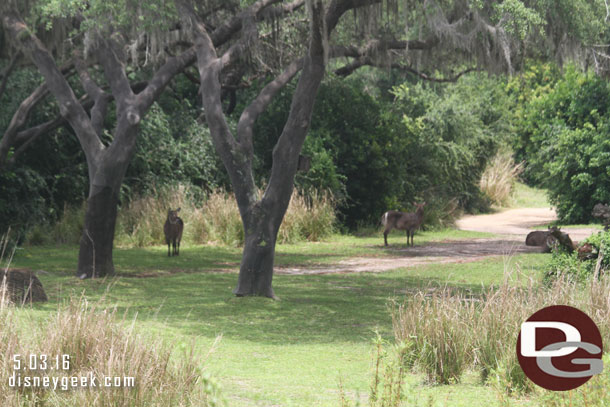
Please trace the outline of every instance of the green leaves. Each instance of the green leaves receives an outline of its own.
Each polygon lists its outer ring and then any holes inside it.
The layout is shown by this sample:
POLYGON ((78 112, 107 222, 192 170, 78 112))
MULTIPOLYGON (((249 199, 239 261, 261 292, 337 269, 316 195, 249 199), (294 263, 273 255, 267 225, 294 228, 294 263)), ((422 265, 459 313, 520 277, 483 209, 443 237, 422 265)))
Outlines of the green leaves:
POLYGON ((528 8, 522 1, 516 0, 506 0, 500 3, 494 4, 493 8, 495 13, 494 17, 496 21, 501 21, 506 31, 520 40, 524 40, 529 33, 535 28, 544 31, 544 21, 538 11, 532 8, 528 8))
POLYGON ((604 80, 589 74, 580 73, 573 67, 568 67, 564 76, 551 88, 530 101, 525 108, 526 118, 521 128, 522 149, 528 162, 526 175, 532 180, 548 189, 551 201, 556 206, 563 221, 580 223, 590 221, 592 207, 599 202, 610 202, 610 178, 607 169, 610 164, 610 87, 604 80))

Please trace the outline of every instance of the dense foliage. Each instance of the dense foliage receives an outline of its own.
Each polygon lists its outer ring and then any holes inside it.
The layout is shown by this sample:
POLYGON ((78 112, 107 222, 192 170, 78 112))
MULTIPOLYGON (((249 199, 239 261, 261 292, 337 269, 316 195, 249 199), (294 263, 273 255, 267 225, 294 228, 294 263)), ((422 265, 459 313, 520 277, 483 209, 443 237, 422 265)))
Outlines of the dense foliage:
POLYGON ((610 232, 606 231, 601 231, 590 236, 581 242, 583 245, 588 244, 592 246, 591 258, 579 258, 578 252, 568 253, 566 251, 559 249, 553 251, 551 259, 544 276, 544 281, 550 284, 555 280, 561 278, 579 282, 584 282, 591 279, 594 275, 597 267, 598 259, 600 259, 599 264, 598 276, 605 275, 610 268, 610 232))
POLYGON ((525 103, 518 122, 520 135, 516 142, 518 152, 527 163, 526 176, 531 182, 548 189, 551 202, 555 205, 562 220, 570 223, 587 222, 592 220, 591 211, 595 203, 610 203, 610 88, 605 80, 591 74, 580 73, 573 67, 568 67, 564 75, 554 83, 551 72, 539 85, 535 95, 525 103))
MULTIPOLYGON (((337 205, 340 224, 351 229, 364 224, 376 225, 381 214, 388 209, 411 210, 413 202, 426 200, 428 204, 426 225, 448 223, 462 210, 473 212, 485 210, 489 202, 478 186, 482 172, 499 147, 511 144, 517 161, 525 164, 524 177, 529 183, 547 188, 564 221, 589 222, 591 209, 596 202, 610 202, 610 89, 604 80, 569 67, 563 74, 553 65, 537 64, 529 67, 523 74, 508 81, 479 74, 465 75, 457 83, 443 84, 417 81, 394 74, 356 75, 348 79, 329 77, 321 87, 303 154, 312 158, 311 170, 297 174, 296 186, 306 193, 330 191, 337 205)), ((127 173, 121 196, 124 205, 136 197, 152 194, 159 186, 187 184, 197 203, 217 188, 229 186, 226 174, 212 146, 207 126, 199 121, 196 90, 186 78, 179 77, 168 94, 155 104, 142 124, 136 153, 127 173)), ((70 130, 64 127, 37 140, 13 167, 0 173, 0 229, 10 226, 21 234, 33 224, 56 221, 69 206, 80 207, 88 188, 84 158, 77 140, 70 130)), ((264 186, 272 164, 272 148, 280 134, 288 111, 294 86, 287 86, 257 122, 255 134, 255 172, 258 184, 264 186)), ((2 100, 0 119, 2 127, 6 127, 17 105, 40 80, 37 74, 27 68, 12 74, 2 100)), ((30 119, 33 124, 54 117, 56 106, 47 100, 30 119)), ((239 94, 238 104, 244 104, 264 83, 254 83, 252 87, 239 94)), ((228 116, 232 127, 237 117, 228 116)))
MULTIPOLYGON (((150 193, 158 186, 181 183, 191 185, 190 189, 199 201, 208 193, 226 182, 226 176, 213 148, 207 127, 197 122, 197 109, 188 102, 192 87, 187 87, 184 82, 178 81, 173 97, 168 96, 152 107, 141 126, 134 158, 127 172, 121 193, 121 201, 126 204, 134 197, 150 193)), ((56 222, 66 211, 66 207, 80 207, 86 197, 88 186, 87 168, 84 155, 76 137, 68 127, 64 127, 35 140, 13 167, 0 171, 0 231, 4 231, 10 226, 15 236, 23 237, 26 231, 36 224, 56 222)), ((14 73, 9 79, 7 90, 0 99, 0 129, 5 129, 18 105, 40 81, 39 75, 27 68, 14 73)), ((58 108, 49 100, 36 109, 30 120, 32 125, 55 117, 58 108)))
MULTIPOLYGON (((413 201, 427 200, 434 215, 429 217, 427 223, 438 223, 448 209, 461 208, 470 211, 484 210, 488 204, 477 186, 483 169, 500 144, 505 142, 510 126, 505 108, 506 98, 501 81, 479 75, 462 78, 456 84, 440 85, 420 84, 408 81, 388 89, 387 97, 374 98, 363 80, 327 80, 319 91, 309 135, 305 143, 303 154, 312 156, 312 171, 297 177, 297 185, 305 189, 313 187, 330 189, 339 199, 339 211, 345 226, 352 228, 360 224, 376 223, 387 209, 411 210, 413 201)), ((271 149, 281 131, 282 119, 287 114, 290 99, 286 94, 272 105, 269 112, 262 116, 257 127, 257 144, 260 173, 267 174, 271 165, 271 149)))
MULTIPOLYGON (((296 186, 307 194, 329 190, 338 206, 340 223, 349 228, 377 223, 382 213, 389 209, 410 210, 413 202, 425 200, 429 203, 426 224, 450 222, 460 209, 475 211, 486 209, 487 202, 478 186, 481 174, 488 160, 505 140, 509 127, 505 106, 505 96, 501 81, 480 75, 467 76, 454 84, 423 84, 395 76, 385 81, 382 74, 377 89, 371 90, 372 81, 358 76, 347 80, 329 78, 320 89, 309 135, 304 145, 303 154, 312 158, 311 170, 297 174, 296 186)), ((154 105, 142 124, 136 152, 123 184, 121 201, 125 204, 135 197, 151 194, 159 187, 170 184, 187 184, 198 202, 216 187, 228 187, 226 174, 214 151, 207 127, 197 121, 196 94, 187 79, 179 78, 171 92, 154 105)), ((78 142, 69 130, 63 129, 35 143, 16 167, 2 174, 2 211, 3 229, 10 224, 25 228, 29 224, 55 221, 63 213, 66 205, 79 207, 86 194, 87 185, 86 168, 78 142), (17 179, 27 182, 10 182, 17 179)), ((287 86, 257 123, 255 135, 255 172, 258 184, 263 186, 272 165, 272 149, 281 132, 294 88, 287 86)), ((241 94, 240 103, 244 103, 256 88, 241 94)), ((16 76, 11 78, 10 87, 19 86, 16 76)), ((10 117, 10 110, 2 112, 7 121, 10 117)))

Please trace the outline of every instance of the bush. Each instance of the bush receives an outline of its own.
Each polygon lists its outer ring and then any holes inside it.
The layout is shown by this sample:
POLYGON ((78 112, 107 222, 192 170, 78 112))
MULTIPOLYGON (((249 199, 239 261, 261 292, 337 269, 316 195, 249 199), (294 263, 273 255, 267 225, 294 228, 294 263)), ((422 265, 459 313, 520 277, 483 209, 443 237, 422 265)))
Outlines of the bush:
POLYGON ((530 101, 525 110, 520 142, 527 161, 526 176, 538 185, 548 189, 551 203, 556 206, 560 219, 567 223, 585 223, 592 220, 591 210, 595 204, 610 202, 610 174, 607 170, 610 166, 610 87, 606 81, 592 73, 586 74, 579 73, 574 67, 569 67, 564 76, 549 91, 530 101))
POLYGON ((508 150, 504 150, 498 152, 490 161, 482 174, 480 182, 480 187, 483 193, 490 199, 493 204, 500 206, 508 206, 517 179, 523 168, 522 164, 515 164, 512 152, 508 150))
MULTIPOLYGON (((320 87, 311 123, 311 128, 304 144, 303 153, 312 157, 312 169, 304 174, 297 174, 296 185, 307 192, 310 188, 330 190, 336 199, 340 222, 349 229, 378 223, 380 216, 389 209, 407 210, 413 201, 435 201, 437 210, 429 213, 443 215, 440 221, 432 220, 427 224, 447 224, 453 222, 441 209, 457 205, 456 209, 471 211, 486 210, 489 205, 479 188, 480 177, 487 161, 508 134, 508 117, 504 102, 505 96, 500 82, 481 75, 472 75, 450 85, 413 85, 408 82, 393 88, 393 101, 373 97, 361 80, 337 80, 330 78, 320 87)), ((272 148, 281 133, 290 104, 290 88, 286 88, 257 122, 255 145, 257 173, 261 178, 268 175, 272 164, 272 148)), ((460 211, 449 211, 456 215, 460 211)))
POLYGON ((421 293, 399 305, 393 307, 392 315, 396 343, 412 343, 410 350, 414 366, 423 370, 431 382, 448 383, 459 380, 464 370, 469 367, 474 367, 480 371, 482 380, 492 383, 504 393, 531 391, 534 387, 519 367, 515 351, 515 342, 521 323, 536 311, 550 304, 568 304, 583 310, 597 323, 603 338, 610 334, 610 304, 607 300, 610 295, 610 278, 605 276, 598 281, 588 281, 585 286, 561 278, 552 282, 549 287, 529 285, 523 288, 515 287, 507 275, 503 284, 496 288, 491 288, 478 298, 458 293, 454 294, 445 288, 428 295, 421 293))
POLYGON ((214 406, 219 405, 219 395, 215 381, 202 372, 202 362, 193 351, 174 354, 172 349, 159 340, 141 336, 134 328, 134 321, 117 318, 116 308, 107 309, 97 304, 91 304, 81 297, 54 311, 41 323, 26 311, 0 305, 0 354, 8 356, 0 359, 0 404, 4 406, 28 406, 51 405, 94 406, 214 406), (106 388, 102 387, 80 390, 64 391, 41 387, 8 387, 9 376, 15 373, 12 355, 22 355, 23 363, 29 363, 27 355, 49 355, 49 364, 53 364, 55 355, 69 355, 69 370, 29 370, 24 374, 34 377, 57 377, 61 381, 63 377, 81 377, 91 374, 97 378, 98 385, 104 376, 135 378, 135 386, 106 388))
MULTIPOLYGON (((545 283, 549 284, 553 281, 561 277, 573 281, 582 283, 594 276, 595 271, 597 264, 597 259, 579 260, 577 252, 568 253, 563 250, 559 249, 553 251, 550 261, 544 276, 545 283)), ((583 240, 582 244, 588 243, 592 245, 593 249, 592 253, 602 257, 600 268, 600 275, 610 268, 610 231, 601 231, 583 240)))
MULTIPOLYGON (((163 227, 167 214, 167 209, 181 208, 180 216, 185 223, 183 242, 194 244, 216 243, 232 246, 239 246, 243 244, 244 238, 242 222, 234 195, 220 190, 213 191, 203 202, 199 201, 189 188, 181 185, 154 190, 151 194, 134 199, 124 208, 119 211, 116 241, 118 245, 140 247, 164 243, 163 227)), ((325 238, 333 232, 335 220, 334 202, 330 195, 313 191, 308 196, 295 191, 278 234, 278 243, 292 243, 304 240, 315 241, 325 238)))
POLYGON ((71 206, 65 205, 62 213, 58 220, 51 225, 47 223, 38 224, 29 229, 26 235, 25 244, 30 245, 49 245, 54 244, 58 245, 65 244, 78 244, 82 234, 85 210, 85 202, 79 206, 71 206))

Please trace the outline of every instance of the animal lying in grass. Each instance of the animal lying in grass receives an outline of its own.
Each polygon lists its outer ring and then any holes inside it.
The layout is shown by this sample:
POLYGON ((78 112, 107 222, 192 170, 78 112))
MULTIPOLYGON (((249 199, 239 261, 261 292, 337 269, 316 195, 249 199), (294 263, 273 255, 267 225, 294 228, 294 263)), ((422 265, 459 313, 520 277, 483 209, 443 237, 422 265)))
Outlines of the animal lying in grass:
POLYGON ((575 246, 568 234, 561 231, 559 227, 554 226, 545 231, 534 231, 529 233, 526 238, 526 246, 535 246, 542 247, 544 253, 550 253, 553 247, 557 246, 561 246, 570 253, 574 251, 575 246))
POLYGON ((381 221, 384 227, 384 242, 385 246, 388 246, 387 237, 389 233, 392 229, 405 230, 407 237, 407 245, 409 245, 409 236, 411 239, 411 246, 414 246, 413 237, 415 230, 419 228, 423 223, 425 202, 418 204, 414 204, 417 210, 413 213, 409 213, 396 211, 388 211, 382 216, 381 221))
POLYGON ((179 251, 180 243, 182 236, 184 224, 181 218, 177 215, 181 208, 177 208, 176 210, 169 209, 166 221, 164 227, 164 231, 166 243, 168 246, 168 256, 179 256, 179 251), (172 247, 172 251, 170 251, 170 243, 172 247))

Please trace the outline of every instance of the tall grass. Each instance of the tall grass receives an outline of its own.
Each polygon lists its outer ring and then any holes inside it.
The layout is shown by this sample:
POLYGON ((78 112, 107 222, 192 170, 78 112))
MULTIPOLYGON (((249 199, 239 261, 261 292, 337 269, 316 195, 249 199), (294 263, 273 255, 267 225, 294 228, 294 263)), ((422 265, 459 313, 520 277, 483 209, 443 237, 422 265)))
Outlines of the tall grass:
POLYGON ((411 343, 411 356, 417 366, 424 371, 432 382, 449 383, 460 380, 462 374, 468 367, 480 370, 482 379, 494 381, 507 392, 532 390, 532 384, 527 380, 518 364, 515 349, 520 324, 536 311, 546 306, 560 304, 568 304, 583 310, 598 324, 603 337, 610 335, 610 277, 597 281, 590 281, 584 286, 560 279, 548 287, 531 284, 526 287, 515 287, 508 276, 499 287, 489 289, 481 295, 476 297, 454 292, 447 288, 439 290, 428 295, 421 293, 403 303, 395 305, 392 314, 396 342, 411 343))
POLYGON ((519 175, 523 170, 523 163, 515 164, 512 154, 509 150, 501 150, 491 159, 483 173, 480 182, 480 188, 490 199, 496 205, 501 206, 505 206, 509 204, 512 192, 519 175))
MULTIPOLYGON (((240 214, 233 194, 220 190, 214 191, 202 202, 195 199, 188 188, 182 185, 159 188, 147 195, 136 197, 119 209, 115 237, 115 245, 126 247, 141 247, 153 245, 164 244, 163 228, 169 208, 181 208, 180 215, 185 224, 182 242, 188 244, 216 244, 239 246, 243 244, 244 237, 240 214)), ((329 194, 315 192, 305 195, 295 190, 278 234, 278 243, 291 243, 304 240, 315 241, 325 238, 333 233, 335 224, 335 202, 329 194)), ((28 244, 49 244, 78 243, 82 229, 82 222, 84 215, 84 206, 76 208, 66 208, 60 220, 54 226, 38 226, 31 230, 27 239, 28 244)))
POLYGON ((82 299, 73 299, 65 306, 59 308, 43 321, 38 320, 30 311, 5 306, 0 309, 0 405, 5 406, 145 406, 214 406, 220 404, 216 383, 202 372, 203 361, 192 351, 185 354, 172 354, 172 350, 161 341, 143 337, 135 331, 135 320, 130 322, 116 316, 116 309, 101 307, 82 299), (11 386, 8 379, 14 374, 18 377, 56 377, 65 387, 56 389, 43 387, 11 386), (66 389, 70 377, 83 377, 88 375, 96 377, 98 387, 66 389), (120 386, 110 388, 101 386, 104 377, 121 378, 122 382, 120 386), (31 366, 30 354, 38 367, 32 370, 15 370, 14 357, 21 360, 22 366, 31 366), (41 369, 41 355, 48 355, 47 369, 41 369), (64 369, 62 355, 69 355, 68 369, 64 369), (124 378, 134 377, 134 383, 131 387, 124 378), (56 355, 60 357, 58 370, 55 359, 56 355))
MULTIPOLYGON (((368 397, 368 407, 397 407, 404 406, 417 407, 423 405, 433 406, 433 399, 429 397, 425 400, 406 383, 405 379, 407 370, 410 365, 409 354, 409 344, 403 342, 393 345, 387 344, 378 333, 374 341, 374 350, 372 360, 371 382, 368 397)), ((339 407, 354 407, 354 402, 344 389, 341 379, 339 385, 339 407)), ((355 405, 359 406, 360 400, 356 398, 355 405)))
MULTIPOLYGON (((185 223, 183 242, 197 244, 207 243, 239 246, 243 244, 244 234, 241 219, 234 195, 221 190, 213 191, 204 202, 199 204, 190 198, 187 187, 179 186, 161 191, 152 196, 146 196, 134 200, 120 211, 116 239, 118 244, 128 246, 142 246, 163 243, 163 225, 166 219, 167 209, 181 207, 180 215, 185 223)), ((328 194, 314 193, 306 196, 295 190, 278 234, 278 243, 290 243, 303 240, 317 241, 333 233, 335 218, 334 203, 328 194)))
POLYGON ((60 244, 78 244, 80 239, 83 227, 85 210, 85 202, 81 205, 72 207, 65 205, 62 214, 57 222, 52 225, 48 224, 44 224, 36 225, 29 230, 26 237, 27 243, 31 245, 60 244))

